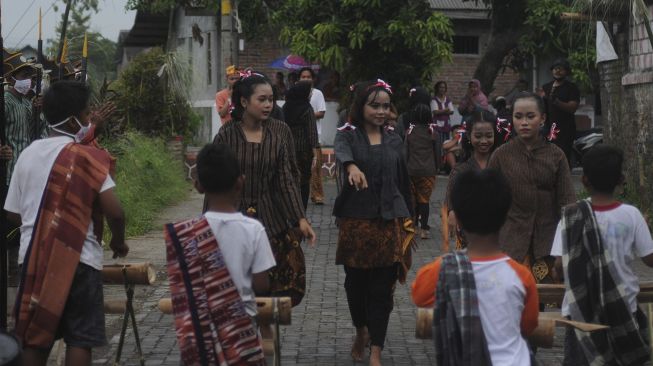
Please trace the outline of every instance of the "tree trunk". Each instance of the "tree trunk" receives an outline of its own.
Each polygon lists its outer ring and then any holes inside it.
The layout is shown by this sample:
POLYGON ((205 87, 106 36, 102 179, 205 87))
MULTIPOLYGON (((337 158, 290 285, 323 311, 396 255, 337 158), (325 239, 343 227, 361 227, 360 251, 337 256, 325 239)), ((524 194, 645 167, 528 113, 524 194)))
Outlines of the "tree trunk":
POLYGON ((521 33, 519 29, 506 29, 506 30, 492 34, 484 55, 482 56, 474 74, 474 78, 479 80, 481 84, 481 90, 488 96, 494 89, 494 82, 497 77, 499 72, 503 65, 506 57, 511 51, 517 47, 519 37, 521 33))

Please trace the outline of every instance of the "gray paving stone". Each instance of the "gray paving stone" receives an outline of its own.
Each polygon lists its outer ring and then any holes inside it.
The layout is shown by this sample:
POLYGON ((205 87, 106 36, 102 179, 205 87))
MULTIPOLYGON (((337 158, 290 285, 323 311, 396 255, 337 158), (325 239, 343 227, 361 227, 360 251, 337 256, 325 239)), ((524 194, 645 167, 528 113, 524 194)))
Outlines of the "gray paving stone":
MULTIPOLYGON (((328 182, 325 186, 328 199, 324 206, 309 205, 308 215, 318 234, 319 242, 314 249, 305 247, 307 270, 307 291, 303 302, 293 310, 292 324, 281 329, 282 365, 354 365, 350 356, 350 348, 354 333, 343 286, 345 276, 341 267, 335 265, 337 229, 331 213, 335 192, 335 185, 328 182)), ((418 241, 419 246, 413 256, 413 266, 406 285, 397 285, 394 308, 390 320, 386 345, 383 355, 383 364, 387 366, 408 365, 435 365, 434 347, 432 340, 419 340, 414 337, 416 310, 410 299, 410 286, 417 270, 440 254, 439 209, 447 182, 446 177, 438 177, 431 203, 431 239, 418 241)), ((146 365, 179 365, 179 356, 172 316, 159 314, 158 299, 168 296, 168 286, 165 270, 165 256, 161 232, 146 234, 144 245, 151 245, 142 249, 141 258, 146 258, 154 263, 160 275, 155 287, 137 287, 135 302, 146 365)), ((121 316, 107 316, 109 346, 96 351, 94 365, 112 365, 116 350, 121 316)), ((557 338, 552 349, 539 349, 537 356, 542 365, 560 365, 562 358, 562 333, 559 329, 557 338)), ((164 222, 191 216, 188 212, 199 212, 202 204, 201 197, 194 195, 184 209, 172 208, 164 222)), ((123 365, 137 364, 138 360, 135 347, 133 333, 129 328, 123 353, 123 365)), ((653 272, 639 262, 635 268, 643 280, 653 280, 653 272)), ((124 294, 124 289, 115 286, 105 291, 106 296, 124 294)), ((138 259, 139 254, 136 242, 132 247, 138 259)))

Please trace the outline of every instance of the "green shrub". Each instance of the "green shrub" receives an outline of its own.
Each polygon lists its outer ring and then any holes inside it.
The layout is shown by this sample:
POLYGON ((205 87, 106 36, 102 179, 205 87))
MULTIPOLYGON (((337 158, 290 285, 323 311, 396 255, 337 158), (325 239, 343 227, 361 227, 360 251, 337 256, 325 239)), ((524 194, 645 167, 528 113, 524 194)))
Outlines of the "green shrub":
POLYGON ((160 138, 149 137, 136 132, 128 132, 121 136, 101 143, 118 159, 115 176, 116 192, 121 201, 127 220, 126 233, 128 237, 142 235, 153 228, 153 221, 162 208, 180 201, 187 197, 191 186, 185 179, 183 172, 183 163, 174 157, 166 150, 165 141, 160 138))
POLYGON ((110 135, 121 135, 123 131, 134 130, 150 136, 170 137, 179 135, 187 139, 193 136, 199 125, 199 121, 189 102, 190 79, 191 73, 188 61, 173 53, 166 53, 160 48, 154 48, 136 56, 120 74, 118 80, 110 85, 107 92, 112 95, 112 101, 117 105, 117 112, 109 124, 111 131, 110 135))

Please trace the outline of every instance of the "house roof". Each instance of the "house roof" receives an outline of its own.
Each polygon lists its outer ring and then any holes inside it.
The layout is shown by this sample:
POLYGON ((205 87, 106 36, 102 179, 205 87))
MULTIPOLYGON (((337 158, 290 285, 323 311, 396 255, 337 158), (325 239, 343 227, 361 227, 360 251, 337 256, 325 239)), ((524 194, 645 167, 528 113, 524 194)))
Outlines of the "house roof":
POLYGON ((439 11, 448 17, 454 19, 487 19, 490 8, 490 6, 485 4, 482 0, 474 1, 476 0, 469 0, 465 1, 461 0, 429 0, 430 7, 434 10, 439 11))
POLYGON ((135 18, 133 27, 125 37, 123 41, 123 46, 128 47, 142 47, 161 46, 165 45, 168 36, 169 18, 169 12, 159 14, 155 14, 142 11, 138 11, 135 18))

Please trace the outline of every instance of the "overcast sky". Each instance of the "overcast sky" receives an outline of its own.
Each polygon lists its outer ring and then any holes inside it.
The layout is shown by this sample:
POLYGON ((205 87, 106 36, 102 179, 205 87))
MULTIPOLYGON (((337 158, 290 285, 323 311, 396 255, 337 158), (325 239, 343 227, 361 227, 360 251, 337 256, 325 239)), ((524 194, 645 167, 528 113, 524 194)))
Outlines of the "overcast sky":
MULTIPOLYGON (((2 4, 2 31, 5 47, 16 48, 29 44, 36 47, 38 36, 38 28, 37 23, 39 7, 41 7, 43 14, 43 38, 46 45, 48 39, 55 38, 55 26, 61 19, 64 9, 63 2, 57 0, 59 7, 59 12, 55 12, 51 6, 55 0, 4 0, 2 4)), ((126 0, 99 0, 100 12, 92 15, 90 23, 92 30, 99 32, 106 38, 117 41, 120 30, 131 28, 135 15, 135 11, 125 11, 126 0)))

